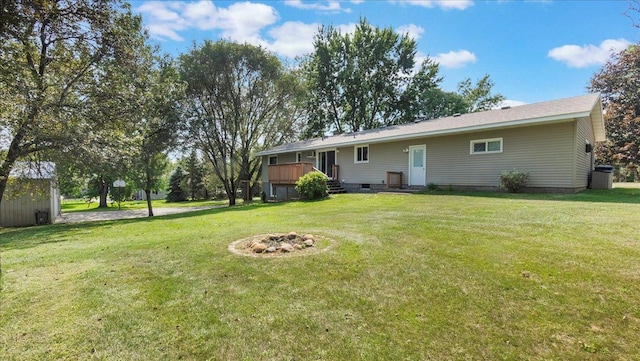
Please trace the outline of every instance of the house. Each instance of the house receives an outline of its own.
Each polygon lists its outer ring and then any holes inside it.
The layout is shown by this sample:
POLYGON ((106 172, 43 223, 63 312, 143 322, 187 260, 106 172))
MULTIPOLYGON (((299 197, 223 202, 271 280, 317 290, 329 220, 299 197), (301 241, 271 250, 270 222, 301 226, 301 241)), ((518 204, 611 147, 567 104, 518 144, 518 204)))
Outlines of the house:
MULTIPOLYGON (((166 191, 162 190, 155 190, 151 191, 151 200, 161 200, 166 199, 167 194, 166 191)), ((146 193, 143 189, 138 189, 131 197, 135 200, 141 200, 145 201, 147 200, 146 193)))
POLYGON ((0 203, 0 227, 6 227, 27 226, 39 224, 52 224, 61 211, 60 194, 55 175, 55 164, 50 162, 41 162, 37 164, 22 162, 16 162, 10 174, 9 183, 0 203))
POLYGON ((606 140, 601 99, 599 93, 581 96, 423 121, 327 137, 311 139, 283 145, 257 153, 262 159, 263 188, 267 195, 288 198, 295 195, 294 184, 301 175, 314 169, 320 170, 350 192, 381 191, 390 188, 406 188, 421 189, 431 184, 459 189, 496 189, 499 184, 499 175, 502 171, 515 169, 530 172, 527 191, 562 192, 578 192, 588 187, 594 163, 593 144, 606 140))

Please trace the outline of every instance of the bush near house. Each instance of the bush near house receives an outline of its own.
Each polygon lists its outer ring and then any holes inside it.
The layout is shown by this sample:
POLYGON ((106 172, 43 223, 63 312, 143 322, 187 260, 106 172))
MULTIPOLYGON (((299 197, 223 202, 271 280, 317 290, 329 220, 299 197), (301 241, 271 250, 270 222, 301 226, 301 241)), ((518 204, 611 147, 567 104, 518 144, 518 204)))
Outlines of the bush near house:
POLYGON ((296 183, 295 189, 299 193, 302 198, 311 200, 324 198, 328 196, 327 183, 328 177, 320 172, 310 172, 301 177, 296 183))
POLYGON ((523 171, 513 169, 515 170, 501 172, 500 177, 500 187, 506 189, 511 193, 520 193, 521 189, 525 187, 528 181, 530 173, 523 171))

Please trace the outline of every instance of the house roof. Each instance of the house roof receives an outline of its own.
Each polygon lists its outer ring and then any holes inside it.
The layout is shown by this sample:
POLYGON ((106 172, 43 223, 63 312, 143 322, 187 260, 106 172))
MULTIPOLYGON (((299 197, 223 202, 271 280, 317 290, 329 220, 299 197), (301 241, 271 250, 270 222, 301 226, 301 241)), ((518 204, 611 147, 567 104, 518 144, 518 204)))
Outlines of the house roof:
POLYGON ((605 141, 605 134, 601 99, 598 93, 506 108, 446 117, 437 119, 391 126, 351 133, 342 134, 329 137, 317 138, 286 144, 256 153, 256 156, 269 155, 297 151, 315 150, 319 149, 368 143, 375 143, 481 131, 571 121, 578 118, 590 117, 593 127, 596 141, 605 141))
POLYGON ((55 179, 55 163, 51 162, 31 162, 17 161, 14 165, 11 171, 9 176, 11 177, 27 179, 55 179))

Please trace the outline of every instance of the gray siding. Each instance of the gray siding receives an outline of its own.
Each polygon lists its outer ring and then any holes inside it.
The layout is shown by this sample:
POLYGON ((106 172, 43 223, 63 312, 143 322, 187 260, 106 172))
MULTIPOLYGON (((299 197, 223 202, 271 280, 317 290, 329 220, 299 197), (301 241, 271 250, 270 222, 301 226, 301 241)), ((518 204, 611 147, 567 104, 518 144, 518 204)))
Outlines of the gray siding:
POLYGON ((483 186, 498 186, 500 171, 516 169, 530 172, 529 187, 561 188, 573 188, 574 138, 574 121, 548 125, 483 132, 446 137, 432 138, 427 141, 427 181, 442 185, 483 186), (503 138, 503 152, 494 154, 470 154, 470 142, 477 139, 503 138))
MULTIPOLYGON (((426 171, 426 184, 432 183, 442 186, 479 187, 497 187, 499 183, 499 175, 502 171, 516 169, 530 172, 528 187, 535 188, 563 189, 573 191, 584 189, 587 185, 587 179, 591 166, 591 155, 585 152, 585 140, 595 143, 593 130, 589 117, 577 120, 568 120, 556 123, 523 127, 441 136, 436 136, 417 139, 383 143, 369 143, 369 163, 354 163, 355 146, 337 147, 336 162, 339 167, 339 178, 349 189, 357 189, 362 184, 370 184, 372 189, 383 189, 386 182, 387 172, 402 172, 403 186, 408 184, 409 156, 403 150, 413 145, 426 145, 427 158, 426 171), (503 138, 503 153, 481 154, 470 154, 470 143, 474 140, 503 138)), ((278 163, 295 162, 295 153, 279 154, 278 163)), ((266 169, 267 157, 263 157, 263 174, 267 174, 266 169)))
POLYGON ((415 141, 401 141, 403 142, 383 143, 379 143, 369 144, 369 163, 354 163, 354 157, 355 147, 343 147, 339 148, 338 159, 338 163, 340 167, 340 177, 345 183, 364 184, 382 184, 386 182, 387 172, 402 172, 403 184, 407 185, 408 169, 408 154, 402 151, 410 145, 416 144, 415 141))
POLYGON ((470 133, 460 135, 433 137, 401 142, 370 144, 369 163, 353 164, 354 147, 339 147, 338 161, 340 168, 340 178, 347 183, 362 184, 360 183, 379 184, 386 179, 386 171, 403 172, 403 183, 407 184, 409 154, 402 152, 404 148, 414 145, 426 144, 427 154, 427 183, 471 187, 496 187, 499 183, 499 173, 504 170, 518 169, 530 172, 531 176, 528 186, 550 188, 575 188, 581 186, 574 183, 575 129, 575 122, 570 121, 548 125, 470 133), (495 154, 470 154, 470 142, 477 139, 503 138, 503 152, 495 154))
POLYGON ((590 118, 581 118, 576 123, 575 154, 576 154, 575 171, 575 184, 576 188, 587 188, 589 176, 593 167, 593 153, 587 153, 585 150, 585 146, 587 142, 593 146, 595 145, 595 137, 592 124, 590 118))
POLYGON ((7 191, 0 205, 0 226, 7 227, 25 226, 36 225, 36 220, 35 215, 36 211, 44 211, 49 213, 49 223, 53 222, 60 211, 59 207, 59 203, 55 197, 58 197, 56 189, 50 186, 51 182, 43 180, 38 188, 42 189, 30 191, 23 195, 15 198, 9 196, 12 190, 8 187, 7 191))

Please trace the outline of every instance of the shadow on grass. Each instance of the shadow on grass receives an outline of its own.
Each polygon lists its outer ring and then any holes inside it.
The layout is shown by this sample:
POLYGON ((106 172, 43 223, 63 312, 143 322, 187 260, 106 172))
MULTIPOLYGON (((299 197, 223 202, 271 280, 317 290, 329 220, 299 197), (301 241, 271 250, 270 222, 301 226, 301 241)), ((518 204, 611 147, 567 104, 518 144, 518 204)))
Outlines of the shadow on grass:
POLYGON ((437 195, 447 195, 471 197, 476 197, 506 199, 534 200, 545 201, 559 201, 578 202, 601 203, 638 204, 640 204, 640 188, 615 188, 607 190, 596 190, 588 189, 579 193, 573 194, 539 193, 507 193, 486 191, 433 191, 422 192, 418 194, 437 195))
POLYGON ((253 203, 249 204, 244 204, 231 207, 223 207, 150 217, 130 218, 117 220, 97 221, 91 221, 75 223, 66 223, 50 225, 19 228, 12 228, 0 229, 0 251, 31 248, 44 244, 58 243, 69 241, 65 236, 69 231, 84 231, 89 232, 99 228, 103 230, 113 225, 132 224, 144 222, 146 223, 167 220, 183 219, 208 215, 232 212, 244 212, 266 207, 276 207, 286 203, 253 203))

